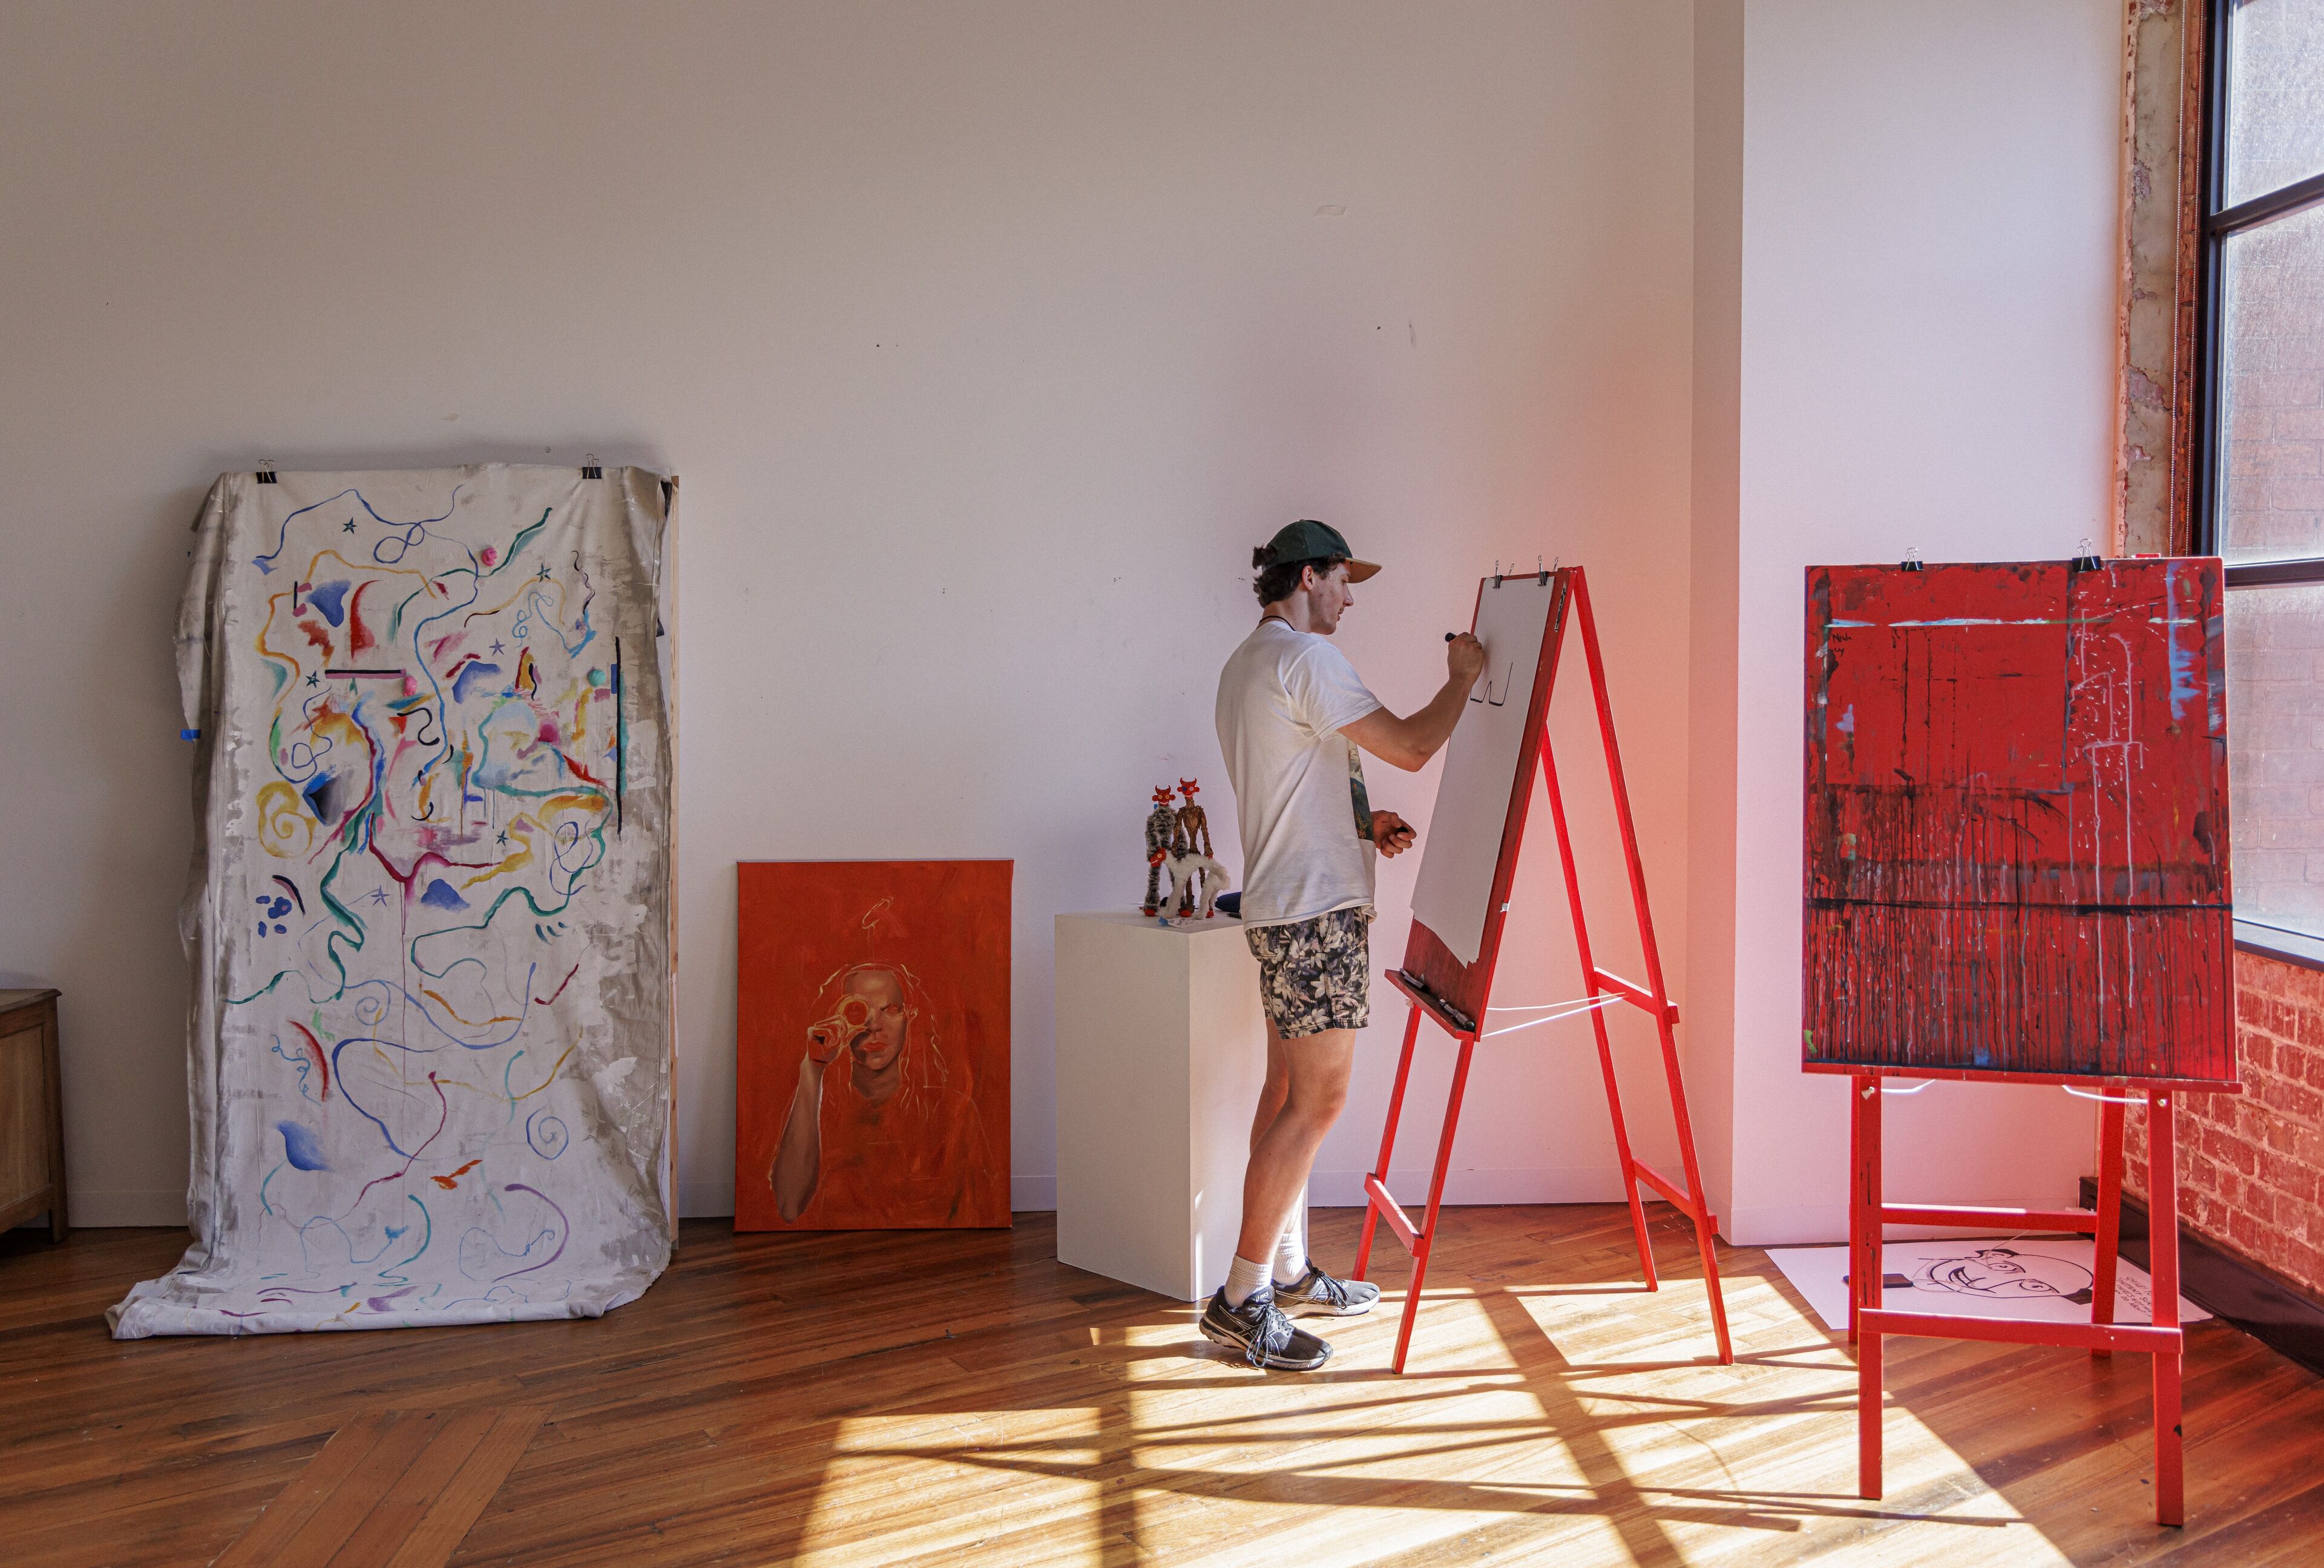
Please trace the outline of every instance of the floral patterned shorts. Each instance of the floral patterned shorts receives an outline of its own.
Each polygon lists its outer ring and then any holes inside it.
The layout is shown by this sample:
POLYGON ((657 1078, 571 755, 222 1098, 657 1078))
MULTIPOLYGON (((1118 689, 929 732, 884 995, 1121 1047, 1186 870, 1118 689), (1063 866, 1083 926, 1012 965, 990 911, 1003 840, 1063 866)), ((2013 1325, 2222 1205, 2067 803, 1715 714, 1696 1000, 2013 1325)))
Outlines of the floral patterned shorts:
POLYGON ((1333 1029, 1362 1028, 1369 1021, 1370 973, 1368 929, 1376 911, 1370 906, 1342 909, 1296 922, 1248 927, 1244 934, 1259 965, 1262 1004, 1283 1038, 1297 1038, 1333 1029))

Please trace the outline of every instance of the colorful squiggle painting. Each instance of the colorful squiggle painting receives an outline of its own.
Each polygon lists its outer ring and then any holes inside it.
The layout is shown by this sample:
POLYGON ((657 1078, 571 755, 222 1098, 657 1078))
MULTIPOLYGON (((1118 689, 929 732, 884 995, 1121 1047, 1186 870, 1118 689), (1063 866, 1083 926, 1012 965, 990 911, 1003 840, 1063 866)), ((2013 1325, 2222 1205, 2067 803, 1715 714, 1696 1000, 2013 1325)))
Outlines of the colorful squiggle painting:
POLYGON ((137 1287, 109 1314, 115 1337, 366 1328, 595 1315, 638 1296, 668 1264, 672 1236, 667 1192, 672 1016, 669 894, 671 771, 657 600, 674 485, 646 471, 491 466, 456 470, 222 476, 201 517, 177 644, 203 839, 182 923, 196 968, 189 1043, 192 1246, 177 1269, 137 1287))

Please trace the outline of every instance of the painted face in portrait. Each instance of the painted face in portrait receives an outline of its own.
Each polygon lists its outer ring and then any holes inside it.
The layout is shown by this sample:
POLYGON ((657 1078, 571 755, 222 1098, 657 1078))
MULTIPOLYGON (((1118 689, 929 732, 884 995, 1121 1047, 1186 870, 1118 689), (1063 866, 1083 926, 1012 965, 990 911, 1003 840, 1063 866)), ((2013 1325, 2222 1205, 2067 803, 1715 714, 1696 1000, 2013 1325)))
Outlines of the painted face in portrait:
POLYGON ((861 1004, 865 1020, 853 1044, 859 1060, 871 1071, 887 1069, 908 1047, 913 1011, 900 979, 892 970, 874 967, 856 971, 846 979, 846 1003, 861 1004))
POLYGON ((831 1013, 807 1028, 809 1055, 816 1061, 827 1064, 851 1050, 863 1069, 880 1073, 894 1064, 908 1046, 911 1020, 918 1015, 903 981, 893 969, 870 964, 852 971, 842 978, 839 995, 831 1013))

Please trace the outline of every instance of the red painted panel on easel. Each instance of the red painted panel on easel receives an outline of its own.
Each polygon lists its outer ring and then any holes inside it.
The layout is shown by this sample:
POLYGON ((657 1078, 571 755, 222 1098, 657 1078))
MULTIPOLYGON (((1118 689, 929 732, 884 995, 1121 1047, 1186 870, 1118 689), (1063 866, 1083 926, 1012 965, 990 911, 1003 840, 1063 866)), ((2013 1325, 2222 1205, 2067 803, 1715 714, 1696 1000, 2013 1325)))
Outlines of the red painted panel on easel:
POLYGON ((2059 562, 1810 568, 1808 597, 1803 1050, 1806 1064, 2234 1081, 2220 563, 2202 558, 2117 561, 2087 571, 2059 562))

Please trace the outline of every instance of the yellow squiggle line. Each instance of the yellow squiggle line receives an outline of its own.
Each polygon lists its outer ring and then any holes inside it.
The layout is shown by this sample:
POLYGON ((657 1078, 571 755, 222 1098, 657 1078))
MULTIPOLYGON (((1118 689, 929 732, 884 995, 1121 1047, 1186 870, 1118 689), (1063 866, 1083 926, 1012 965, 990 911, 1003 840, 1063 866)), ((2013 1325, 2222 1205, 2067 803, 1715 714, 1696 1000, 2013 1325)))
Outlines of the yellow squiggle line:
POLYGON ((540 1093, 554 1081, 557 1073, 577 1047, 578 1038, 558 1058, 540 1084, 521 1095, 513 1096, 510 1103, 513 1104, 540 1093))
POLYGON ((468 1027, 476 1028, 502 1022, 519 1021, 512 1016, 504 1015, 493 1017, 484 1020, 471 1020, 459 1014, 443 996, 432 990, 422 987, 422 993, 444 1008, 446 1011, 456 1020, 468 1027))

